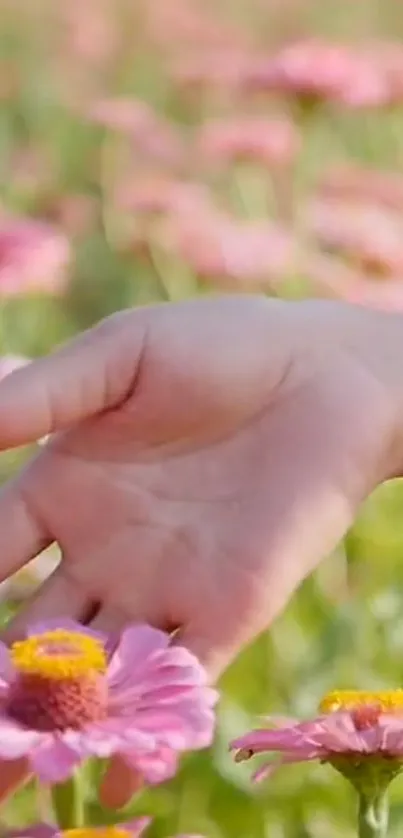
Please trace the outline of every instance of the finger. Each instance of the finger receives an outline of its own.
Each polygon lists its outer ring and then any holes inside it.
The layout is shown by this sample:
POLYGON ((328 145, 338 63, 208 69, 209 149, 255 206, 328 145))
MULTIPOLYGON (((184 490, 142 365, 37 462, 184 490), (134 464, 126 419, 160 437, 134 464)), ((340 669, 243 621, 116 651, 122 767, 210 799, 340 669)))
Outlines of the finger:
POLYGON ((137 366, 141 358, 145 331, 145 319, 140 310, 128 318, 126 313, 107 319, 93 329, 71 342, 51 356, 37 360, 5 377, 0 383, 0 448, 4 449, 33 442, 54 432, 65 429, 119 403, 128 393, 134 382, 137 366))
POLYGON ((117 609, 108 606, 100 608, 97 614, 91 621, 91 628, 109 635, 119 635, 123 628, 130 623, 134 622, 133 617, 130 618, 119 609, 117 609))
POLYGON ((0 520, 1 548, 0 581, 4 581, 9 576, 20 568, 52 543, 53 539, 43 523, 35 516, 27 503, 21 490, 22 480, 21 478, 6 485, 0 492, 0 520))
POLYGON ((127 805, 131 799, 144 785, 142 776, 139 772, 127 765, 121 757, 115 755, 109 762, 107 770, 100 784, 99 793, 101 803, 106 807, 112 809, 120 809, 127 805))
POLYGON ((13 761, 0 761, 0 804, 4 803, 12 795, 22 786, 26 784, 30 778, 30 774, 28 762, 25 758, 13 761))
POLYGON ((65 575, 63 567, 60 565, 43 584, 37 593, 18 613, 14 619, 8 624, 1 638, 8 643, 20 638, 25 632, 27 625, 37 622, 43 622, 57 618, 71 618, 80 622, 84 622, 91 607, 88 597, 78 585, 65 575))

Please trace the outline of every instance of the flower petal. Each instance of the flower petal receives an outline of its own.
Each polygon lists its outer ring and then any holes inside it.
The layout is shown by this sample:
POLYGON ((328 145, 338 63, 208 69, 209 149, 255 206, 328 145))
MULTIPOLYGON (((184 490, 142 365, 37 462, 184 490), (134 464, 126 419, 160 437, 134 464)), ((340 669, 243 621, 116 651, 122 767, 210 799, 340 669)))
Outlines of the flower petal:
POLYGON ((11 659, 9 649, 4 643, 0 641, 0 696, 2 688, 12 681, 15 676, 15 671, 11 659))
POLYGON ((170 641, 169 634, 146 625, 140 624, 129 627, 123 631, 117 647, 111 659, 108 670, 108 679, 111 687, 123 686, 128 683, 132 683, 142 675, 149 665, 149 658, 162 649, 166 649, 170 641))
POLYGON ((4 717, 0 719, 0 758, 6 760, 10 759, 14 760, 26 755, 41 742, 43 734, 27 729, 4 717))
POLYGON ((257 729, 235 740, 230 743, 230 750, 250 750, 254 753, 258 753, 266 751, 287 751, 299 746, 302 748, 305 746, 303 734, 302 736, 299 725, 291 727, 276 729, 257 729))
POLYGON ((60 834, 58 827, 43 823, 39 823, 16 829, 7 829, 7 838, 59 838, 60 834))
POLYGON ((312 728, 309 738, 310 742, 325 749, 330 752, 341 753, 361 752, 368 753, 376 749, 376 745, 377 735, 374 739, 372 730, 364 731, 357 731, 350 712, 344 711, 338 711, 321 717, 314 721, 314 728, 312 728))
POLYGON ((66 744, 61 737, 49 735, 40 747, 35 748, 30 755, 30 760, 33 771, 42 782, 46 782, 52 784, 62 782, 68 779, 73 773, 81 758, 79 753, 66 744))
POLYGON ((177 755, 174 750, 166 747, 161 747, 152 752, 147 754, 143 754, 133 751, 122 754, 124 761, 141 774, 147 783, 153 785, 163 782, 173 777, 176 773, 178 760, 177 755))
POLYGON ((382 752, 392 756, 403 756, 403 718, 392 715, 384 715, 379 722, 379 732, 380 740, 379 747, 382 752))
POLYGON ((275 760, 262 766, 254 773, 252 778, 254 782, 259 783, 266 779, 270 778, 279 768, 286 764, 293 764, 308 761, 312 761, 319 758, 320 755, 314 752, 310 753, 308 752, 304 756, 301 751, 296 753, 291 753, 282 755, 281 758, 275 760))
POLYGON ((134 820, 120 825, 120 827, 126 830, 135 838, 141 835, 144 830, 150 825, 152 819, 148 817, 141 817, 134 820))

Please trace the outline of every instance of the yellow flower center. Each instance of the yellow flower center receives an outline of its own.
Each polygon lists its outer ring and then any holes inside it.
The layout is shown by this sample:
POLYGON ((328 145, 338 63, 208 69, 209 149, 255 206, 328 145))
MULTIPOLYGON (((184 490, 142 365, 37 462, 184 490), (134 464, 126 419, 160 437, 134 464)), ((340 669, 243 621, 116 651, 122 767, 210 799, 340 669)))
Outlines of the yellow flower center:
POLYGON ((377 707, 381 712, 393 714, 403 713, 403 689, 395 689, 397 690, 375 691, 347 690, 333 691, 327 694, 320 703, 319 708, 322 713, 330 713, 342 710, 349 711, 355 711, 361 708, 370 707, 377 707))
POLYGON ((41 731, 61 731, 69 728, 80 729, 89 723, 98 723, 106 717, 108 702, 108 685, 106 677, 107 659, 103 644, 94 637, 79 632, 56 629, 13 644, 10 653, 17 674, 9 689, 4 708, 7 715, 27 727, 41 731))
POLYGON ((84 633, 70 631, 63 629, 56 629, 14 643, 10 649, 11 658, 15 668, 23 675, 36 675, 47 679, 62 680, 76 678, 91 672, 105 673, 107 665, 105 650, 101 641, 84 633))
POLYGON ((88 827, 71 829, 63 831, 61 833, 62 838, 131 838, 131 833, 122 827, 116 826, 112 826, 108 827, 88 827))

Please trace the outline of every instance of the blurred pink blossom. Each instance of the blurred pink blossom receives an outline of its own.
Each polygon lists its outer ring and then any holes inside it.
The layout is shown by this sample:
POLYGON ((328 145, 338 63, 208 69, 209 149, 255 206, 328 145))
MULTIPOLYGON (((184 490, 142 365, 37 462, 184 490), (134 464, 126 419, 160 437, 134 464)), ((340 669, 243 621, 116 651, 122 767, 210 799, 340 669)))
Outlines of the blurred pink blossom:
POLYGON ((219 49, 213 48, 188 56, 184 56, 172 63, 170 70, 171 80, 176 87, 189 97, 202 94, 208 94, 209 103, 228 99, 232 100, 237 94, 241 92, 251 59, 247 51, 236 47, 224 47, 219 49))
POLYGON ((178 180, 172 177, 157 175, 144 175, 129 181, 116 189, 114 200, 117 211, 125 213, 127 234, 123 237, 127 244, 123 248, 148 258, 150 245, 152 242, 158 245, 160 237, 160 224, 174 224, 173 219, 184 217, 203 218, 215 211, 209 191, 202 183, 178 180))
POLYGON ((150 215, 157 215, 171 212, 194 211, 204 208, 208 205, 210 196, 208 190, 200 183, 182 181, 163 175, 144 175, 130 180, 117 189, 115 199, 117 205, 132 212, 150 215))
POLYGON ((374 107, 391 104, 396 98, 396 86, 392 78, 392 65, 388 62, 386 50, 366 49, 340 44, 329 43, 319 39, 310 38, 286 46, 273 55, 252 60, 249 69, 245 75, 245 84, 249 89, 281 93, 309 101, 328 100, 356 108, 361 107, 374 107))
POLYGON ((96 222, 97 212, 97 207, 96 200, 88 195, 84 194, 74 194, 62 193, 49 200, 43 202, 43 211, 50 220, 62 228, 67 234, 73 238, 83 237, 89 233, 96 222))
POLYGON ((46 189, 49 185, 53 174, 51 163, 41 147, 31 145, 31 146, 16 147, 11 156, 10 163, 10 179, 13 191, 25 194, 37 193, 38 191, 46 189))
POLYGON ((69 2, 61 5, 59 11, 59 18, 63 39, 62 46, 67 53, 72 67, 78 61, 90 65, 101 66, 116 50, 118 36, 117 27, 117 16, 113 13, 113 7, 108 0, 69 0, 69 2))
POLYGON ((304 211, 304 217, 309 232, 324 249, 340 253, 364 269, 375 274, 385 275, 390 274, 403 274, 403 219, 398 215, 374 204, 331 200, 318 200, 304 211))
POLYGON ((152 158, 168 165, 177 165, 181 161, 184 151, 182 140, 179 134, 169 122, 155 112, 147 103, 133 97, 123 97, 119 98, 101 99, 94 102, 87 110, 87 118, 92 121, 110 130, 126 135, 131 141, 135 150, 148 157, 152 158))
POLYGON ((55 294, 63 293, 67 283, 67 267, 70 256, 70 249, 68 241, 61 231, 46 222, 24 218, 1 217, 0 222, 0 295, 10 296, 39 291, 55 294))
POLYGON ((399 277, 394 277, 390 279, 386 279, 381 282, 375 279, 366 277, 360 277, 353 283, 349 286, 344 295, 344 299, 351 303, 363 305, 368 307, 387 312, 403 312, 403 274, 399 277))
POLYGON ((333 198, 382 204, 387 208, 403 211, 403 178, 398 172, 377 170, 351 164, 344 164, 333 167, 324 174, 319 184, 319 194, 326 198, 333 198))
POLYGON ((190 52, 196 50, 201 52, 207 49, 231 47, 245 40, 245 36, 230 21, 219 16, 217 6, 212 13, 205 3, 194 0, 167 0, 163 3, 154 4, 144 0, 143 5, 145 24, 145 30, 152 42, 161 47, 173 48, 176 53, 185 51, 190 52))
POLYGON ((288 231, 268 221, 258 222, 240 221, 217 213, 194 216, 184 214, 172 219, 166 231, 165 246, 185 261, 197 276, 229 289, 246 288, 268 288, 282 282, 297 263, 298 250, 293 235, 288 231))
POLYGON ((288 165, 295 159, 300 147, 300 137, 294 124, 288 118, 280 117, 249 116, 215 120, 205 123, 200 129, 197 145, 197 152, 201 159, 217 164, 229 163, 243 160, 261 163, 270 167, 288 165))
POLYGON ((312 252, 305 252, 299 264, 300 273, 305 283, 304 296, 312 296, 331 299, 336 299, 384 311, 395 312, 403 311, 403 275, 383 279, 348 265, 341 259, 331 255, 312 252))

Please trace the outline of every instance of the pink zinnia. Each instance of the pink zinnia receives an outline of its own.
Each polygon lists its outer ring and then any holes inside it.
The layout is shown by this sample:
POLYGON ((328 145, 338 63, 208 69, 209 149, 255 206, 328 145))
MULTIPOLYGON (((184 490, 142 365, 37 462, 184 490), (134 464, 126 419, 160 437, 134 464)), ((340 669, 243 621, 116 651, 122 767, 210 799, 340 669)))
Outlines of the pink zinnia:
POLYGON ((215 48, 206 50, 175 61, 172 66, 171 71, 172 81, 179 89, 190 97, 195 94, 200 94, 208 93, 210 103, 233 98, 242 88, 243 82, 250 60, 248 53, 235 47, 223 48, 215 48))
POLYGON ((321 715, 309 721, 302 722, 289 719, 272 720, 273 728, 255 730, 231 742, 231 749, 236 751, 235 760, 239 762, 261 753, 270 752, 282 754, 272 762, 263 766, 254 775, 254 780, 259 781, 271 774, 274 769, 283 764, 317 760, 328 762, 347 776, 350 769, 364 772, 367 762, 375 756, 394 777, 403 766, 403 689, 382 692, 336 691, 329 694, 322 700, 320 707, 321 715))
POLYGON ((268 221, 241 221, 213 211, 192 216, 181 215, 171 219, 171 225, 167 227, 165 243, 167 249, 185 261, 199 278, 215 282, 229 289, 250 288, 263 288, 280 283, 294 268, 298 259, 298 248, 294 237, 287 229, 268 221))
POLYGON ((64 291, 66 286, 66 269, 70 255, 69 243, 64 235, 48 223, 30 219, 0 218, 0 294, 11 296, 23 294, 28 292, 43 291, 56 294, 64 291))
POLYGON ((403 208, 403 177, 396 171, 377 170, 349 164, 343 164, 332 168, 325 173, 319 185, 320 192, 325 198, 351 200, 375 203, 390 209, 401 212, 403 208))
POLYGON ((180 135, 175 131, 174 126, 154 111, 150 105, 133 97, 122 98, 98 99, 89 109, 87 115, 90 120, 108 129, 126 135, 133 145, 136 151, 143 155, 168 165, 176 165, 181 162, 184 151, 180 135))
POLYGON ((363 107, 376 107, 391 104, 396 98, 396 86, 393 81, 391 67, 384 52, 354 48, 348 45, 327 42, 322 40, 310 38, 287 45, 275 55, 252 60, 245 74, 245 86, 253 90, 278 92, 310 102, 326 100, 354 108, 363 107))
POLYGON ((328 250, 341 253, 358 265, 370 272, 383 275, 403 273, 403 224, 400 216, 373 203, 348 202, 329 199, 316 201, 304 212, 309 230, 315 237, 320 245, 328 250))
POLYGON ((221 119, 208 122, 201 128, 198 139, 198 152, 201 158, 213 163, 220 164, 246 160, 263 164, 269 166, 286 165, 293 161, 299 151, 300 139, 296 128, 292 122, 284 117, 271 117, 252 116, 243 118, 221 119))
POLYGON ((154 175, 139 177, 122 185, 116 192, 116 203, 124 209, 137 213, 154 216, 171 212, 182 212, 187 213, 196 211, 209 205, 209 192, 201 183, 181 181, 170 177, 154 175))
MULTIPOLYGON (((8 830, 5 834, 7 838, 139 838, 150 823, 151 819, 147 817, 140 817, 130 822, 124 823, 120 823, 110 826, 100 826, 96 827, 90 826, 61 830, 56 827, 45 823, 41 823, 18 829, 8 830)), ((194 834, 182 834, 175 837, 178 838, 202 838, 202 836, 194 834)))
POLYGON ((112 826, 84 827, 61 830, 57 827, 44 823, 39 823, 17 829, 9 830, 5 833, 8 838, 139 838, 150 823, 151 819, 147 817, 142 817, 126 823, 121 823, 112 826))
POLYGON ((207 747, 211 742, 214 724, 214 706, 218 694, 206 686, 205 672, 194 656, 182 647, 170 645, 169 635, 145 625, 134 625, 124 630, 114 650, 110 653, 110 641, 106 637, 70 620, 59 619, 31 626, 24 640, 14 643, 10 649, 0 643, 0 689, 1 701, 0 730, 0 758, 13 760, 26 755, 34 773, 47 783, 59 782, 71 776, 78 763, 89 756, 108 757, 117 752, 150 783, 160 782, 175 773, 178 754, 186 750, 207 747))

